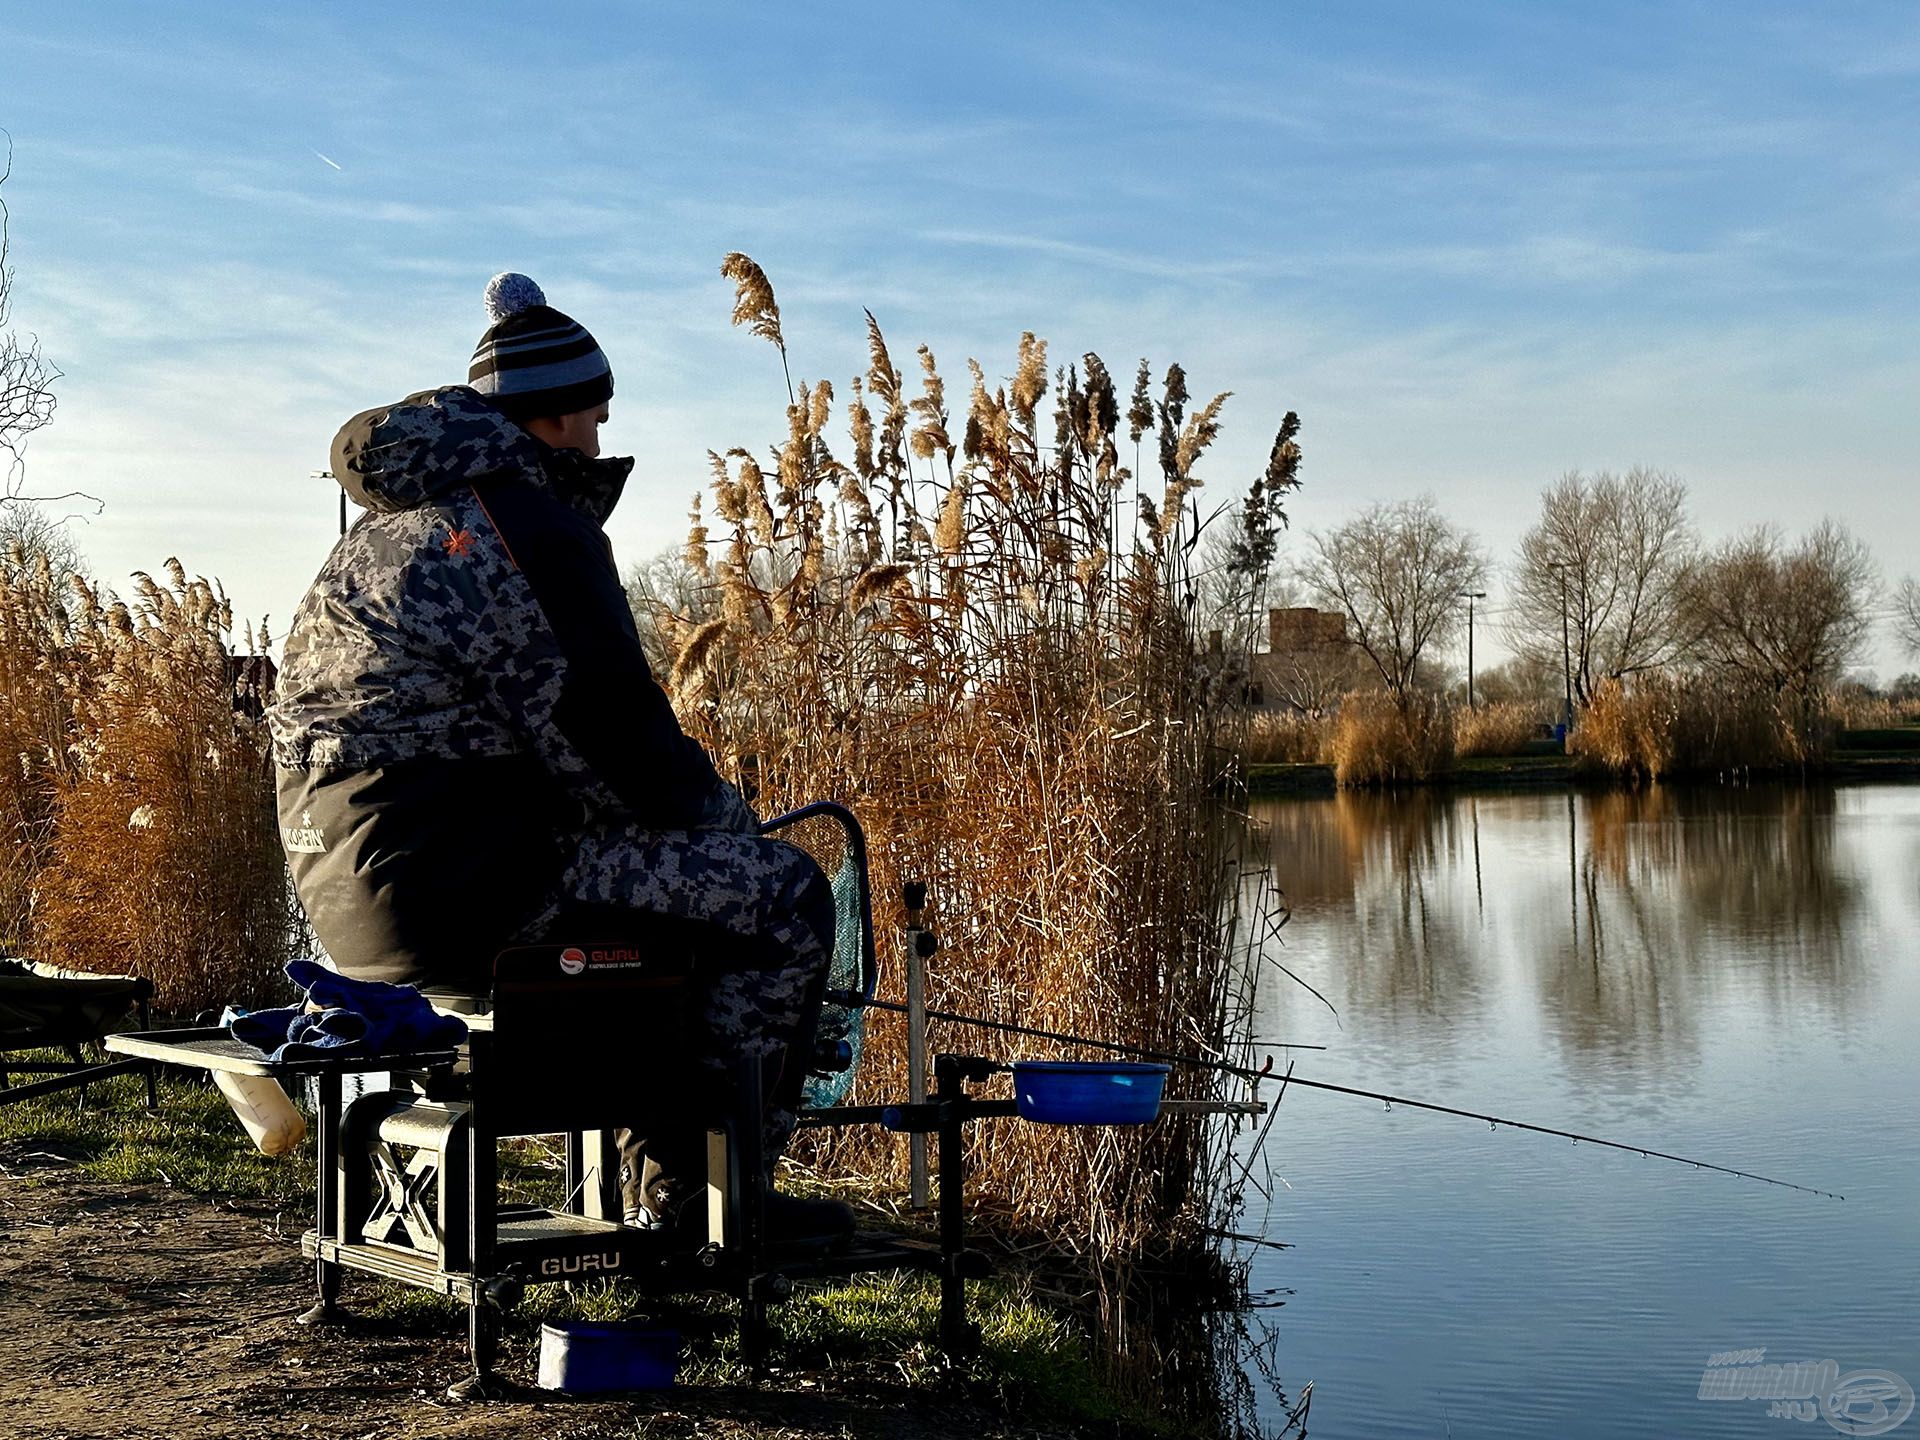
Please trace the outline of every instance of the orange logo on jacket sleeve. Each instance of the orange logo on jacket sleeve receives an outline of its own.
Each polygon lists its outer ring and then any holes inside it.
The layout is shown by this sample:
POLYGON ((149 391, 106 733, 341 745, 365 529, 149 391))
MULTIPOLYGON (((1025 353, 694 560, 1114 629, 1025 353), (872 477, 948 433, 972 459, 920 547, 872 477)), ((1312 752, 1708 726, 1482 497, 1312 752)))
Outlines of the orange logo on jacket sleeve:
POLYGON ((450 557, 463 557, 470 553, 476 541, 476 536, 470 528, 451 529, 443 547, 450 557))

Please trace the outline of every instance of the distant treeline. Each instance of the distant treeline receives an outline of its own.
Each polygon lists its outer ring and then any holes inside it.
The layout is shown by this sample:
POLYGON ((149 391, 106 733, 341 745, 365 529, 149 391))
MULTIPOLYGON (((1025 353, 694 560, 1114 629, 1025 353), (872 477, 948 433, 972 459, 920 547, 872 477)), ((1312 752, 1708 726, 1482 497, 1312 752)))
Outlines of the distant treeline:
MULTIPOLYGON (((1683 482, 1662 472, 1635 468, 1623 475, 1570 473, 1544 491, 1538 516, 1506 570, 1503 592, 1489 596, 1489 560, 1475 539, 1445 518, 1431 499, 1373 507, 1343 525, 1307 536, 1298 560, 1270 575, 1264 589, 1216 590, 1210 611, 1263 714, 1249 739, 1251 757, 1331 762, 1347 784, 1423 779, 1461 756, 1518 753, 1545 734, 1560 734, 1586 768, 1634 778, 1815 764, 1829 751, 1844 703, 1857 710, 1870 697, 1843 680, 1868 638, 1882 592, 1867 546, 1831 520, 1792 540, 1762 526, 1715 545, 1703 543, 1688 515, 1683 482), (1471 607, 1481 628, 1503 637, 1513 658, 1470 679, 1455 666, 1471 607), (1273 604, 1309 605, 1340 619, 1333 632, 1261 633, 1266 611, 1273 604)), ((1892 594, 1891 618, 1899 642, 1920 656, 1920 587, 1909 577, 1892 594)), ((1904 677, 1884 693, 1874 723, 1901 723, 1903 696, 1920 693, 1920 678, 1904 677)))

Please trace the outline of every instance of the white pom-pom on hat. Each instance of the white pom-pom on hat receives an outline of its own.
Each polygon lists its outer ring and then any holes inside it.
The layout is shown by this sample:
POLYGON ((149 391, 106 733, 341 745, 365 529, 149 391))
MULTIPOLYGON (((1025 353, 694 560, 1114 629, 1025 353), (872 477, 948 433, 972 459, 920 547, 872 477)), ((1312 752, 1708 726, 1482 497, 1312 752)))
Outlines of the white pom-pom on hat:
POLYGON ((491 322, 496 324, 533 307, 547 304, 546 298, 540 286, 528 276, 515 272, 503 272, 494 276, 487 284, 484 296, 485 308, 491 322))

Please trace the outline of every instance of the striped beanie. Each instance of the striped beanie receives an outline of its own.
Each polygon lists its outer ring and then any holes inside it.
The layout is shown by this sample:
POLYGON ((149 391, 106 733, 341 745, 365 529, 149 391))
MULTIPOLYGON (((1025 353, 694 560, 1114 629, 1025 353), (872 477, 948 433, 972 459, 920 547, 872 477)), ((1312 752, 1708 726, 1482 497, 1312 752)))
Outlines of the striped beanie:
POLYGON ((469 385, 517 423, 543 416, 562 416, 602 405, 614 393, 610 365, 591 334, 575 320, 548 305, 540 287, 526 275, 506 271, 493 277, 485 289, 485 304, 491 323, 475 351, 469 368, 469 385))

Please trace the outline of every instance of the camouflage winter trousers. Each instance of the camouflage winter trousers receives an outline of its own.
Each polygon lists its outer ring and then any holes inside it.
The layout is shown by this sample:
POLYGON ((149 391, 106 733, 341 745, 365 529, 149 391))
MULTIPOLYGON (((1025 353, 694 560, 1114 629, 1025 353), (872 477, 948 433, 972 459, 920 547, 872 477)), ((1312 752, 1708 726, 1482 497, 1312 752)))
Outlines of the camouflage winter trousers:
MULTIPOLYGON (((652 831, 630 828, 589 833, 581 839, 550 906, 523 931, 523 938, 542 938, 570 908, 587 907, 645 911, 703 922, 763 943, 746 951, 754 962, 702 974, 699 1004, 703 1033, 692 1038, 695 1062, 712 1080, 711 1096, 726 1095, 738 1060, 757 1056, 769 1062, 764 1147, 769 1166, 782 1153, 795 1128, 797 1107, 808 1069, 833 941, 836 907, 824 872, 802 849, 778 840, 720 830, 652 831)), ((644 1138, 626 1131, 621 1145, 629 1205, 635 1197, 641 1146, 657 1163, 683 1172, 698 1165, 691 1135, 665 1135, 655 1129, 644 1138)), ((670 1108, 685 1116, 695 1108, 678 1102, 670 1108)))

